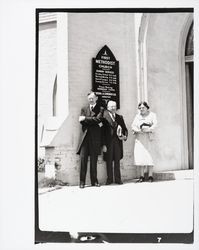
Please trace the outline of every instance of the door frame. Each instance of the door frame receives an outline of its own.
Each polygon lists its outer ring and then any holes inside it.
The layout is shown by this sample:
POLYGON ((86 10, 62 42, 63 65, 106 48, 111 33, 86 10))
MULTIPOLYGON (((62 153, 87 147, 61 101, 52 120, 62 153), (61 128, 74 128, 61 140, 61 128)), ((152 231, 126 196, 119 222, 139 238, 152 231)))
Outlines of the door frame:
POLYGON ((189 137, 188 130, 188 122, 187 116, 188 118, 187 109, 187 104, 188 106, 187 99, 187 92, 186 87, 187 89, 186 69, 186 65, 185 50, 186 42, 189 30, 193 21, 193 13, 189 13, 191 14, 188 14, 181 31, 180 35, 179 58, 179 62, 180 68, 179 73, 179 77, 181 85, 181 110, 182 118, 181 116, 183 126, 182 131, 182 149, 183 151, 181 155, 182 155, 182 165, 182 169, 189 169, 189 156, 188 135, 189 137))

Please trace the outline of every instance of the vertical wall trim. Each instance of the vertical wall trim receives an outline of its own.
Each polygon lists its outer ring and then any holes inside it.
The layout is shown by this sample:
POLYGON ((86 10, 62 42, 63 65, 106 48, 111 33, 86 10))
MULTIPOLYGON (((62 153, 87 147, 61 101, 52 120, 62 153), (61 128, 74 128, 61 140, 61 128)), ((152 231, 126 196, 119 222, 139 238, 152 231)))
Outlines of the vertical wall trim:
POLYGON ((141 76, 140 71, 141 67, 140 58, 140 52, 141 54, 140 50, 139 35, 140 30, 141 20, 143 14, 137 13, 134 14, 135 18, 135 39, 136 55, 136 66, 137 82, 137 98, 138 104, 141 100, 141 96, 140 81, 141 81, 140 78, 141 76))
POLYGON ((139 34, 139 52, 140 78, 139 86, 140 84, 140 94, 141 92, 140 99, 143 101, 148 101, 148 93, 147 74, 147 47, 146 41, 147 37, 148 25, 150 17, 150 14, 143 14, 141 20, 141 22, 139 34))
POLYGON ((66 13, 57 13, 57 116, 59 116, 65 118, 68 116, 69 112, 69 94, 68 73, 68 14, 66 13))

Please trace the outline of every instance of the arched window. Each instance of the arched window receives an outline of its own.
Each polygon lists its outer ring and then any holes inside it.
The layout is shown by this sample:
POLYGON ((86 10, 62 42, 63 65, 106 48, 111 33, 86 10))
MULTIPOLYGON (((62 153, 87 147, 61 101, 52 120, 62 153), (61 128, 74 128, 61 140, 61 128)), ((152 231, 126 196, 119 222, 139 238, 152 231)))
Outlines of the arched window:
POLYGON ((190 56, 193 56, 194 52, 194 48, 193 41, 194 37, 193 28, 193 21, 192 23, 189 30, 186 42, 185 53, 186 59, 189 59, 186 57, 190 56))
POLYGON ((57 104, 56 106, 57 102, 57 75, 56 75, 54 83, 53 94, 53 106, 52 104, 53 108, 53 116, 56 116, 57 114, 57 104))

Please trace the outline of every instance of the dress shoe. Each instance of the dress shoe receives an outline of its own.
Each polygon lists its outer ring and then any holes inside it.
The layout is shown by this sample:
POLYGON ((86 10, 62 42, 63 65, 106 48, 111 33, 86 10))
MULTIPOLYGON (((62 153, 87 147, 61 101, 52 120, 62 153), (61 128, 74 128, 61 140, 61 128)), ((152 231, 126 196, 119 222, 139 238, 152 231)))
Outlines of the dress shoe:
POLYGON ((80 186, 78 187, 83 188, 85 187, 85 184, 84 183, 80 183, 80 186))
POLYGON ((107 180, 106 185, 111 185, 113 183, 109 181, 108 182, 107 180))
POLYGON ((116 184, 121 185, 124 183, 121 181, 118 182, 115 182, 116 184))
POLYGON ((92 184, 92 186, 99 187, 100 187, 100 184, 96 182, 97 183, 92 184))
POLYGON ((140 183, 145 181, 145 179, 142 175, 138 180, 137 182, 141 182, 140 183))
POLYGON ((153 177, 151 176, 149 176, 148 180, 149 182, 153 182, 153 177))

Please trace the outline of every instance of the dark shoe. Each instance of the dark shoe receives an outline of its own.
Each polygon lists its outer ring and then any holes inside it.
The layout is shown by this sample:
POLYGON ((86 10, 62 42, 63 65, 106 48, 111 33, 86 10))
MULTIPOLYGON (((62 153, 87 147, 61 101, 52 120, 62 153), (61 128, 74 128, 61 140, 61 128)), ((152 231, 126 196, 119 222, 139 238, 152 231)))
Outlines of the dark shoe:
POLYGON ((78 187, 83 188, 85 187, 85 184, 84 183, 80 183, 80 186, 78 187))
POLYGON ((118 182, 115 182, 116 184, 121 185, 124 183, 121 181, 118 182))
POLYGON ((153 182, 153 177, 151 176, 149 176, 148 180, 149 182, 153 182))
POLYGON ((100 187, 100 184, 96 182, 97 183, 92 184, 92 186, 99 187, 100 187))
POLYGON ((145 181, 145 179, 142 175, 138 180, 137 182, 141 182, 140 183, 145 181))
POLYGON ((106 185, 109 185, 113 183, 109 181, 108 181, 107 180, 106 185))

